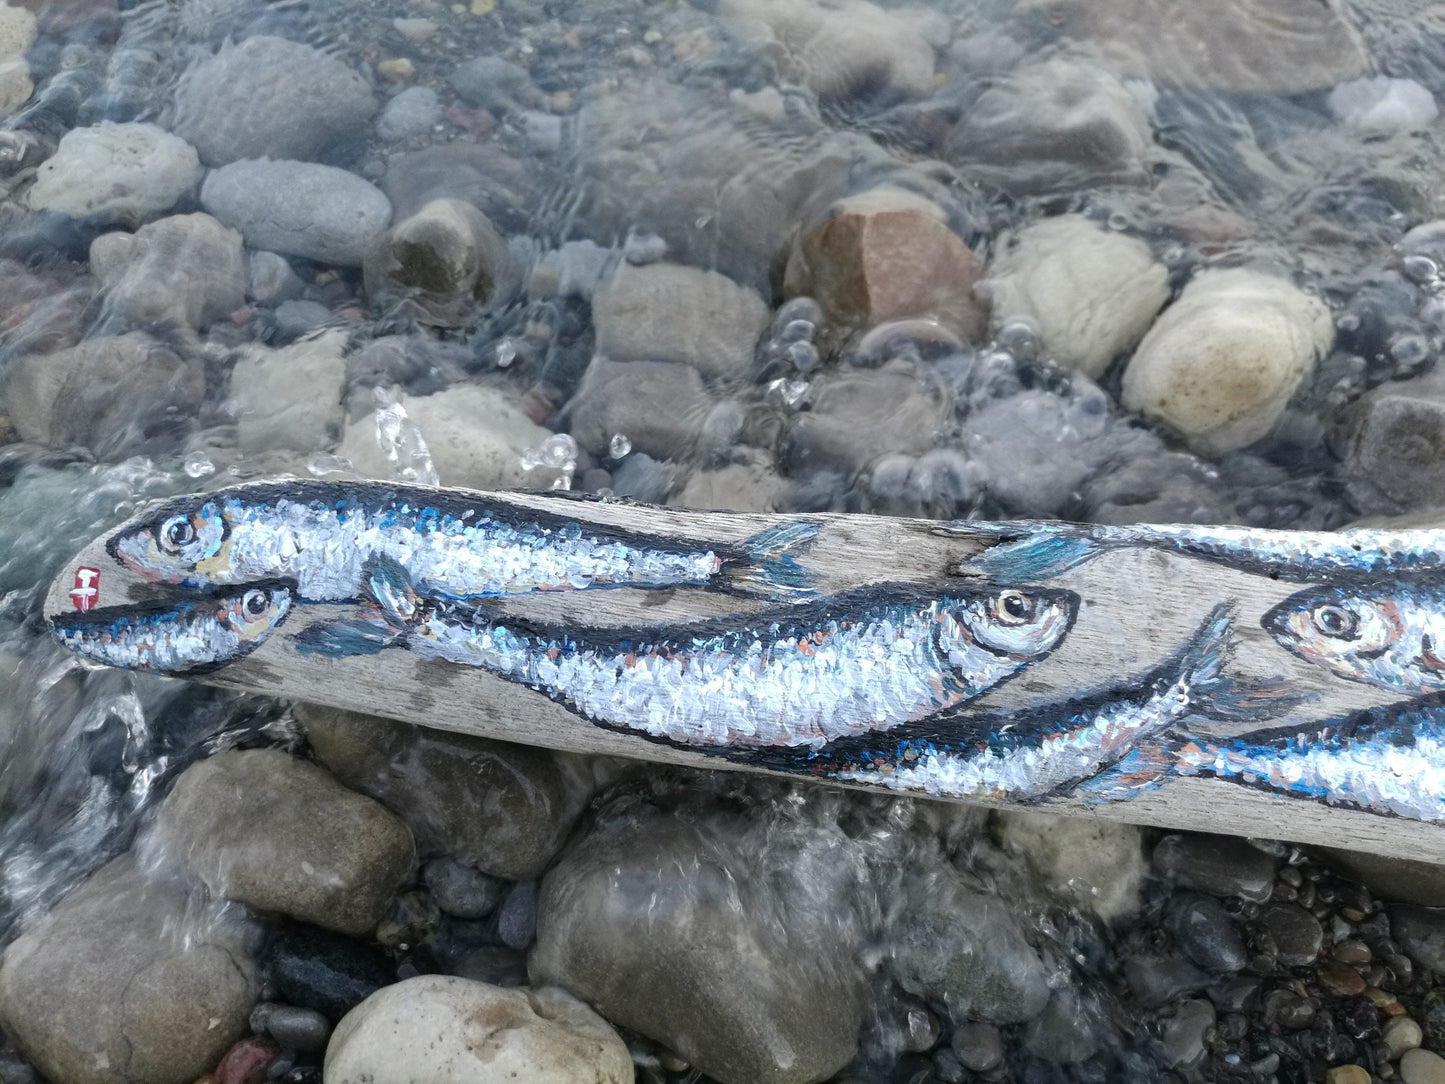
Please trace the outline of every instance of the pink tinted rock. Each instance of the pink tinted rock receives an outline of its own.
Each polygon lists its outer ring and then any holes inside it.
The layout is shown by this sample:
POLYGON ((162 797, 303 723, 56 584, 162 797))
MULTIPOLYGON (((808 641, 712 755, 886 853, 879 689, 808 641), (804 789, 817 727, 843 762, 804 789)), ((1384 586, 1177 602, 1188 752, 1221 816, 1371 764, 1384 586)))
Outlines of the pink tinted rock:
POLYGON ((238 1041, 225 1054, 213 1075, 215 1084, 265 1084, 270 1066, 279 1054, 279 1046, 269 1039, 253 1036, 238 1041))

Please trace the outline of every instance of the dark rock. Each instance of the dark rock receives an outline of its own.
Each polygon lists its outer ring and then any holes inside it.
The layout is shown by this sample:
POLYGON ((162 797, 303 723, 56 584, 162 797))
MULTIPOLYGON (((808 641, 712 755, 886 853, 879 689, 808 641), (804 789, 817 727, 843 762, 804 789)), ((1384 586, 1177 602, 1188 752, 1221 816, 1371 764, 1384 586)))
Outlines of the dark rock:
POLYGON ((1124 967, 1125 979, 1136 1003, 1144 1009, 1158 1008, 1183 995, 1196 993, 1209 985, 1209 976, 1186 960, 1172 957, 1148 956, 1134 956, 1127 960, 1124 967))
POLYGON ((1263 1004, 1263 1016, 1266 1026, 1277 1027, 1288 1030, 1298 1030, 1309 1026, 1315 1016, 1316 1008, 1308 999, 1288 990, 1282 989, 1270 990, 1265 996, 1263 1004))
POLYGON ((1045 1007, 1024 1029, 1024 1049, 1039 1058, 1057 1065, 1075 1064, 1087 1060, 1098 1050, 1099 1023, 1080 994, 1069 988, 1054 991, 1045 1007))
POLYGON ((1267 933, 1274 943, 1277 959, 1282 964, 1289 967, 1304 966, 1314 963, 1319 955, 1323 940, 1323 928, 1314 915, 1295 904, 1271 903, 1261 909, 1257 919, 1258 926, 1267 933))
POLYGON ((308 46, 277 37, 257 35, 235 45, 227 44, 217 54, 194 63, 182 76, 176 88, 175 132, 195 146, 206 166, 218 166, 241 159, 271 158, 308 160, 316 157, 330 144, 366 125, 377 106, 365 81, 342 62, 308 46))
POLYGON ((503 987, 521 986, 527 982, 527 965, 525 952, 501 946, 481 946, 466 951, 451 962, 450 970, 459 976, 503 987))
POLYGON ((1445 908, 1424 907, 1408 904, 1397 904, 1387 907, 1392 935, 1406 954, 1419 965, 1434 972, 1445 972, 1445 908))
POLYGON ((422 878, 440 909, 448 914, 464 919, 481 919, 492 913, 505 893, 506 885, 503 880, 481 872, 471 865, 449 858, 438 858, 426 863, 422 869, 422 878))
POLYGON ((528 948, 535 936, 537 921, 538 886, 536 881, 524 881, 516 884, 507 895, 498 912, 497 921, 498 936, 504 945, 518 951, 528 948))
POLYGON ((1445 992, 1433 990, 1422 998, 1417 1014, 1423 1034, 1425 1046, 1436 1052, 1445 1050, 1445 992))
POLYGON ((1215 1025, 1215 1010, 1207 1000, 1185 1000, 1176 1006, 1172 1017, 1165 1022, 1161 1037, 1163 1063, 1169 1068, 1189 1071, 1197 1069, 1206 1057, 1205 1035, 1215 1025))
POLYGON ((332 1029, 330 1021, 318 1011, 289 1005, 276 1005, 266 1017, 265 1030, 283 1048, 304 1053, 324 1053, 332 1029))
POLYGON ((1322 990, 1336 997, 1356 996, 1362 993, 1366 985, 1365 980, 1359 972, 1346 964, 1327 959, 1318 963, 1316 972, 1318 981, 1322 990))
POLYGON ((1168 915, 1168 927, 1186 956, 1201 967, 1214 971, 1237 972, 1244 968, 1247 961, 1247 950, 1228 913, 1218 901, 1208 896, 1180 893, 1171 902, 1168 915))
POLYGON ((1276 862, 1273 857, 1243 841, 1232 837, 1174 834, 1163 838, 1154 850, 1152 861, 1158 873, 1184 886, 1219 896, 1235 896, 1251 902, 1264 902, 1270 898, 1276 862))
POLYGON ((645 503, 664 504, 674 485, 674 472, 666 465, 641 452, 634 452, 626 457, 609 478, 610 487, 617 496, 645 503))
POLYGON ((263 958, 264 972, 268 983, 280 998, 293 1005, 318 1011, 334 1021, 381 987, 396 980, 390 958, 376 946, 321 929, 297 924, 288 924, 276 932, 263 958))

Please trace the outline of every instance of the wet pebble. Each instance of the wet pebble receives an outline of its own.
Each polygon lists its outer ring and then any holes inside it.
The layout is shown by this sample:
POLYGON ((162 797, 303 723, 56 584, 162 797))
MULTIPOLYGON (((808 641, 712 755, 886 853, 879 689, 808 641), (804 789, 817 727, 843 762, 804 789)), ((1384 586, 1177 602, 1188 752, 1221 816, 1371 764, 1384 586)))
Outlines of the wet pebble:
POLYGON ((244 304, 246 268, 241 235, 209 215, 200 213, 169 216, 143 226, 133 234, 110 232, 97 237, 90 247, 91 270, 103 288, 107 318, 122 327, 188 327, 197 331, 230 316, 244 304))
POLYGON ((266 160, 242 160, 213 171, 202 185, 201 201, 205 209, 221 221, 240 230, 248 246, 343 266, 359 266, 368 247, 385 229, 392 215, 391 203, 378 189, 355 175, 333 167, 298 161, 266 160))
POLYGON ((1404 1084, 1445 1084, 1445 1058, 1431 1051, 1418 1048, 1406 1052, 1400 1059, 1400 1075, 1404 1084))
POLYGON ((1207 1033, 1215 1025, 1215 1010, 1208 1001, 1191 999, 1179 1003, 1175 1008, 1173 1016, 1165 1023, 1161 1037, 1163 1061, 1170 1069, 1196 1070, 1206 1055, 1205 1041, 1207 1033))
POLYGON ((1004 1055, 1003 1039, 997 1027, 984 1023, 966 1023, 956 1028, 951 1039, 951 1048, 963 1066, 974 1072, 984 1073, 993 1070, 1002 1063, 1004 1055))
POLYGON ((1365 980, 1358 971, 1348 965, 1331 960, 1324 960, 1317 965, 1316 974, 1321 988, 1327 993, 1337 997, 1358 996, 1364 991, 1366 984, 1365 980))
POLYGON ((1389 1048, 1391 1057, 1397 1059, 1405 1053, 1420 1046, 1423 1040, 1423 1032, 1419 1024, 1413 1019, 1407 1016, 1400 1016, 1389 1020, 1382 1029, 1382 1039, 1389 1048))
POLYGON ((526 70, 499 56, 492 55, 477 57, 458 65, 450 75, 449 82, 458 95, 469 104, 483 108, 500 115, 523 108, 536 108, 542 104, 543 96, 526 70))
POLYGON ((1158 1008, 1169 1003, 1182 995, 1195 993, 1205 988, 1209 982, 1209 976, 1186 960, 1175 957, 1149 956, 1140 955, 1132 957, 1125 962, 1124 971, 1125 979, 1135 1001, 1145 1009, 1158 1008))
POLYGON ((1330 93, 1326 102, 1334 116, 1347 126, 1365 133, 1374 134, 1420 129, 1429 125, 1438 114, 1438 107, 1430 91, 1413 80, 1377 76, 1340 83, 1330 93))
POLYGON ((377 121, 377 134, 386 142, 398 142, 425 135, 442 120, 442 104, 435 90, 424 86, 412 86, 403 90, 387 101, 377 121))
POLYGON ((1229 914, 1217 900, 1203 895, 1180 894, 1171 903, 1168 918, 1168 925, 1183 952, 1195 963, 1207 969, 1226 972, 1236 972, 1242 969, 1248 960, 1246 947, 1229 914))
POLYGON ((449 914, 462 919, 481 919, 491 914, 504 895, 506 883, 501 879, 482 872, 473 865, 443 856, 428 862, 422 868, 422 878, 440 909, 449 914))
POLYGON ((217 1066, 214 1073, 215 1084, 266 1084, 272 1064, 277 1061, 280 1051, 277 1044, 265 1038, 253 1036, 239 1041, 228 1050, 217 1066))
POLYGON ((1327 1070, 1325 1076, 1325 1084, 1371 1084, 1370 1072, 1361 1066, 1353 1064, 1333 1067, 1327 1070))
POLYGON ((1264 998, 1262 1008, 1263 1018, 1267 1026, 1291 1030, 1297 1030, 1307 1027, 1314 1020, 1316 1009, 1309 999, 1291 991, 1283 989, 1276 989, 1268 992, 1264 998))
POLYGON ((393 981, 395 977, 391 960, 384 952, 372 944, 300 924, 287 924, 276 932, 263 958, 264 975, 278 996, 293 1005, 317 1011, 332 1019, 338 1019, 377 989, 393 981))
POLYGON ((1173 879, 1182 885, 1218 896, 1235 896, 1251 902, 1263 902, 1270 898, 1276 863, 1272 856, 1242 840, 1231 837, 1174 834, 1161 839, 1151 856, 1154 867, 1162 875, 1173 879))
POLYGON ((274 1005, 265 1018, 265 1030, 283 1049, 311 1054, 324 1052, 332 1030, 331 1022, 321 1013, 314 1010, 288 1005, 274 1005))
POLYGON ((497 917, 497 935, 504 945, 516 950, 526 949, 535 936, 537 921, 538 886, 536 881, 522 881, 513 886, 500 906, 497 917))
POLYGON ((1259 927, 1268 934, 1272 941, 1277 959, 1286 966, 1303 966, 1313 963, 1318 956, 1322 945, 1324 933, 1319 920, 1307 910, 1294 904, 1272 903, 1261 909, 1257 919, 1259 927))
POLYGON ((79 219, 94 214, 111 214, 136 224, 165 211, 196 190, 203 173, 196 150, 184 141, 151 123, 127 123, 72 129, 62 137, 56 152, 37 169, 34 183, 24 198, 31 209, 57 211, 79 219))
POLYGON ((1445 908, 1426 907, 1410 904, 1394 904, 1387 909, 1391 933, 1405 954, 1423 967, 1438 972, 1445 972, 1445 908))
POLYGON ((1433 990, 1421 1000, 1416 1014, 1424 1035, 1424 1044, 1433 1049, 1445 1049, 1445 991, 1433 990))

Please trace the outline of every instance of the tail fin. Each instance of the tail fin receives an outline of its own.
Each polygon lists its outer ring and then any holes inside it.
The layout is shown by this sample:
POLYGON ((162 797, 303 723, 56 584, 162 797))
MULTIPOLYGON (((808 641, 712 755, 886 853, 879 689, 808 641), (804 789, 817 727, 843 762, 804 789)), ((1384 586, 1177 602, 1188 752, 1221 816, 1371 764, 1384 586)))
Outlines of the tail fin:
POLYGON ((406 571, 391 557, 380 556, 369 559, 363 567, 362 582, 363 607, 354 618, 315 624, 292 636, 299 654, 338 658, 359 655, 373 655, 402 641, 415 623, 419 612, 417 598, 406 571))
POLYGON ((1080 783, 1068 792, 1090 806, 1110 801, 1126 800, 1144 791, 1156 789, 1174 770, 1176 761, 1172 744, 1154 742, 1133 750, 1102 772, 1080 783))
POLYGON ((956 536, 986 538, 994 543, 982 553, 963 562, 957 570, 960 575, 976 576, 993 581, 1035 581, 1053 578, 1092 559, 1105 549, 1107 544, 1089 536, 1085 530, 1071 525, 970 522, 948 524, 947 533, 956 536))
POLYGON ((809 551, 818 534, 817 524, 805 521, 792 521, 766 529, 744 540, 738 548, 740 552, 724 562, 721 573, 724 588, 738 594, 760 596, 786 601, 810 597, 814 594, 811 573, 796 562, 796 555, 809 551))
POLYGON ((1279 677, 1256 681, 1243 681, 1223 676, 1221 671, 1229 656, 1230 604, 1222 604, 1216 606, 1188 646, 1180 660, 1180 673, 1191 691, 1191 701, 1195 711, 1214 719, 1224 721, 1248 721, 1279 714, 1313 698, 1314 694, 1293 690, 1279 677))

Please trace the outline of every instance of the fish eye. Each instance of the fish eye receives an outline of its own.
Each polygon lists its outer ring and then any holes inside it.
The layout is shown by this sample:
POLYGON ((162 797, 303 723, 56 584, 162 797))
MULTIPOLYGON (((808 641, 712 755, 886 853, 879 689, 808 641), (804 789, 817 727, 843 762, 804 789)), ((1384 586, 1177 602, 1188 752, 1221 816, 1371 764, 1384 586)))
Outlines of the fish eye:
POLYGON ((256 618, 263 616, 269 608, 269 600, 265 591, 254 589, 245 593, 242 600, 242 608, 247 617, 256 618))
POLYGON ((995 602, 996 615, 1007 624, 1022 624, 1034 618, 1034 603, 1025 593, 1015 590, 1007 590, 1000 593, 995 602))
POLYGON ((161 547, 165 552, 173 554, 195 539, 196 533, 194 526, 188 516, 179 515, 165 521, 158 529, 158 540, 161 547))
POLYGON ((1359 617, 1344 607, 1333 604, 1326 604, 1316 607, 1311 614, 1311 618, 1317 630, 1327 636, 1338 639, 1355 639, 1359 631, 1359 617))

